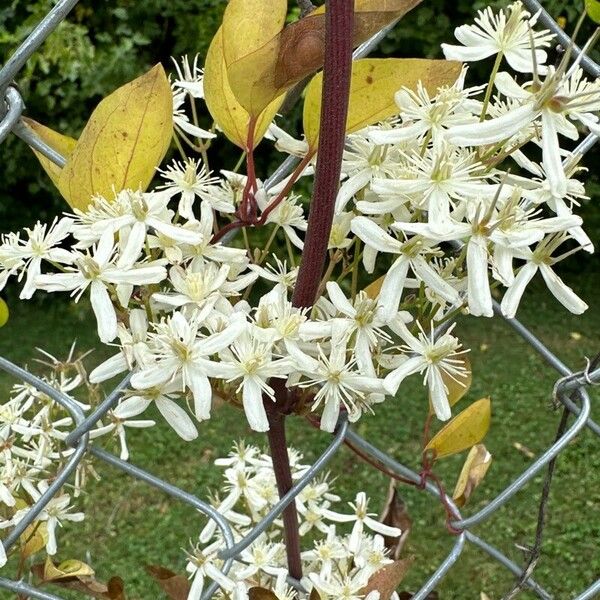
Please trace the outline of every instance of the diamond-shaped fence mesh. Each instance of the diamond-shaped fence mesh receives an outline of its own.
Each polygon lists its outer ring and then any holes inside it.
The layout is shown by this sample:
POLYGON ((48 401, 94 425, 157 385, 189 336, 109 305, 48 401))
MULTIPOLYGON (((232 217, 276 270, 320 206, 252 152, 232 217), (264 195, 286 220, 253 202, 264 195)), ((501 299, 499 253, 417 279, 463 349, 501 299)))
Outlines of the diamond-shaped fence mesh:
MULTIPOLYGON (((210 505, 193 495, 89 443, 89 432, 118 402, 129 381, 127 376, 92 413, 86 416, 78 404, 40 379, 0 356, 0 368, 17 379, 30 384, 65 408, 72 416, 76 425, 65 440, 66 445, 75 449, 48 489, 2 542, 7 552, 61 488, 71 477, 84 457, 89 454, 187 504, 213 519, 222 532, 227 548, 222 552, 223 570, 226 574, 241 552, 256 540, 323 468, 345 441, 392 473, 417 484, 428 494, 439 499, 441 491, 431 481, 423 482, 420 474, 399 462, 353 431, 346 421, 340 421, 329 447, 294 486, 247 536, 236 543, 227 521, 210 505)), ((574 419, 547 449, 498 495, 477 512, 463 517, 448 497, 445 501, 457 516, 439 535, 455 535, 455 542, 452 549, 414 596, 412 600, 425 600, 457 561, 468 544, 473 545, 499 563, 515 576, 519 588, 526 588, 544 600, 555 598, 552 594, 537 583, 532 576, 535 561, 524 569, 499 550, 472 532, 472 528, 488 519, 543 472, 577 435, 587 428, 586 435, 600 436, 600 425, 591 419, 588 387, 600 383, 600 368, 588 362, 583 370, 574 373, 526 327, 517 320, 503 318, 496 303, 493 310, 520 336, 533 347, 560 376, 553 389, 553 397, 574 419)), ((14 83, 28 59, 67 16, 79 0, 59 0, 0 70, 0 144, 11 132, 60 166, 65 165, 65 159, 42 141, 31 129, 24 126, 21 117, 25 109, 25 102, 14 83)), ((40 590, 26 582, 0 577, 0 588, 32 598, 47 600, 61 600, 60 596, 40 590)), ((522 0, 532 13, 540 12, 539 23, 555 32, 558 43, 565 48, 573 42, 536 0, 522 0)), ((289 174, 295 165, 296 159, 288 157, 266 183, 268 188, 289 174)), ((355 58, 367 55, 388 32, 386 27, 354 52, 355 58)), ((600 596, 600 578, 577 596, 572 600, 588 600, 600 596)), ((600 75, 600 66, 587 56, 583 56, 580 65, 594 79, 600 75)), ((596 143, 597 137, 591 133, 573 152, 583 154, 596 143)), ((219 586, 214 582, 203 594, 204 599, 211 598, 219 586)), ((580 49, 573 45, 573 56, 580 56, 580 49)))

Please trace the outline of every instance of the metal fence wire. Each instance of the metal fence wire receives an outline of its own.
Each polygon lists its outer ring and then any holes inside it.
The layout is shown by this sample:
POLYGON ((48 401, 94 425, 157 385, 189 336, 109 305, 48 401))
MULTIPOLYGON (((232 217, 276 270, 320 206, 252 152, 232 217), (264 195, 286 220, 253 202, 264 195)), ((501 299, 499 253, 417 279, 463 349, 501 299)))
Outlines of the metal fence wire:
MULTIPOLYGON (((89 431, 118 401, 129 380, 125 378, 88 417, 73 400, 25 370, 0 356, 0 368, 16 378, 30 384, 65 408, 72 416, 76 426, 66 439, 66 444, 75 450, 47 490, 2 543, 7 551, 18 541, 20 536, 69 479, 85 456, 89 454, 187 504, 213 519, 222 532, 227 548, 222 553, 224 573, 228 571, 236 558, 269 526, 322 469, 346 440, 397 475, 417 483, 421 483, 421 476, 415 471, 400 463, 352 430, 346 421, 340 422, 328 448, 288 493, 277 503, 266 517, 243 539, 236 543, 226 520, 210 505, 193 495, 89 443, 89 431)), ((575 419, 556 441, 498 495, 475 514, 458 518, 449 524, 456 534, 452 549, 412 599, 424 600, 459 559, 465 547, 470 544, 487 554, 513 574, 520 585, 544 600, 551 600, 554 596, 531 577, 534 565, 521 567, 496 548, 472 532, 472 528, 489 518, 521 491, 584 429, 589 429, 588 435, 600 436, 600 425, 591 419, 588 386, 600 383, 600 368, 590 366, 589 361, 583 370, 574 373, 524 325, 517 320, 503 318, 496 303, 493 311, 505 320, 506 324, 531 345, 560 376, 553 389, 553 396, 575 419)), ((59 0, 0 70, 0 142, 12 133, 62 167, 66 160, 49 147, 30 129, 24 126, 21 117, 25 107, 24 100, 13 82, 29 58, 66 17, 79 0, 59 0)), ((0 577, 0 588, 42 600, 62 600, 59 596, 36 588, 26 582, 0 577)), ((558 43, 565 47, 573 42, 536 0, 522 0, 532 13, 540 12, 539 22, 556 34, 558 43)), ((272 186, 291 172, 297 159, 290 157, 274 172, 266 186, 272 186)), ((387 33, 389 26, 355 50, 354 58, 366 56, 387 33)), ((572 600, 587 600, 600 596, 600 578, 577 596, 572 600)), ((581 59, 581 67, 594 79, 600 75, 600 66, 586 56, 581 59)), ((596 143, 597 137, 591 134, 574 151, 583 154, 596 143)), ((434 484, 427 482, 423 490, 434 497, 439 497, 440 492, 434 484)), ((214 582, 203 594, 204 599, 210 599, 218 587, 214 582)), ((574 46, 574 56, 580 55, 580 49, 574 46)))

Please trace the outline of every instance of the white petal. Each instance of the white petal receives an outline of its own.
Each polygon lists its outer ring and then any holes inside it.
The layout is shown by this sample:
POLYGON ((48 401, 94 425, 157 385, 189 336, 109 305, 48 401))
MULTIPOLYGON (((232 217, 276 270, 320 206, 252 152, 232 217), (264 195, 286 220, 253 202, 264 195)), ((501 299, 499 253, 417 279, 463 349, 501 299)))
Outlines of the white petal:
POLYGON ((559 142, 554 119, 547 109, 542 112, 542 161, 550 189, 552 194, 561 198, 565 196, 567 192, 567 180, 562 163, 559 142))
POLYGON ((492 299, 489 282, 488 273, 488 255, 485 239, 473 236, 468 243, 467 248, 468 299, 469 311, 473 316, 480 316, 493 317, 492 299))
POLYGON ((386 275, 379 294, 378 301, 378 306, 381 312, 381 318, 386 322, 393 318, 397 313, 405 283, 409 265, 409 261, 407 257, 401 256, 392 264, 386 275))
POLYGON ((151 400, 140 396, 132 396, 123 400, 116 408, 113 412, 119 418, 124 420, 140 414, 145 411, 151 402, 151 400))
POLYGON ((499 117, 487 120, 480 123, 474 123, 454 126, 449 129, 446 136, 449 142, 461 146, 479 146, 494 143, 508 138, 515 134, 522 128, 529 125, 533 121, 537 113, 532 104, 528 103, 510 111, 499 117))
POLYGON ((98 334, 102 342, 107 343, 113 341, 117 335, 117 318, 115 310, 106 287, 101 281, 92 281, 90 298, 92 307, 97 320, 97 324, 98 334))
POLYGON ((448 400, 446 389, 439 369, 435 366, 431 366, 428 371, 427 378, 428 387, 430 394, 431 402, 437 418, 443 421, 450 419, 451 415, 451 409, 448 400))
POLYGON ((185 410, 178 405, 173 400, 163 397, 155 401, 157 407, 165 419, 180 437, 186 441, 190 441, 197 438, 198 434, 197 430, 192 420, 185 410))
POLYGON ((589 306, 576 295, 572 289, 563 282, 549 266, 545 264, 540 264, 540 270, 548 288, 557 300, 571 312, 575 314, 582 314, 589 306))
POLYGON ((107 380, 127 370, 128 366, 126 359, 122 352, 111 357, 99 365, 91 372, 89 377, 90 383, 96 384, 107 380))
POLYGON ((357 236, 366 244, 382 252, 389 253, 397 253, 400 251, 401 243, 387 233, 370 219, 366 217, 355 217, 351 223, 351 230, 357 236))
POLYGON ((538 266, 532 262, 528 262, 523 266, 515 277, 513 282, 503 297, 501 304, 501 310, 503 315, 508 318, 514 318, 519 304, 526 287, 538 270, 538 266))
POLYGON ((252 377, 245 377, 243 385, 243 406, 249 425, 253 430, 263 432, 269 430, 269 424, 263 402, 262 395, 262 391, 260 386, 252 377))
POLYGON ((402 381, 408 376, 419 371, 427 365, 426 361, 423 356, 413 356, 404 361, 401 365, 388 374, 383 381, 383 385, 388 394, 395 395, 402 381))

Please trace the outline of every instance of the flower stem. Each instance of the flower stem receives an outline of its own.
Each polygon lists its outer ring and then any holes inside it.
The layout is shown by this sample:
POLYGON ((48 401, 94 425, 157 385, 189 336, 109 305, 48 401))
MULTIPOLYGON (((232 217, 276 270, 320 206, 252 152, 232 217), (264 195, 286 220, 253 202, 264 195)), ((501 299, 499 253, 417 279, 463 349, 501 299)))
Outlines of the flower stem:
POLYGON ((494 82, 500 66, 503 57, 503 53, 499 52, 496 57, 492 70, 489 81, 484 98, 482 110, 480 116, 480 121, 484 121, 486 116, 489 103, 494 86, 494 82))
POLYGON ((319 142, 313 195, 310 210, 303 254, 292 302, 296 307, 311 307, 315 302, 327 253, 327 249, 334 213, 335 202, 339 186, 343 151, 350 85, 352 57, 353 0, 328 0, 326 15, 325 50, 321 117, 320 121, 319 142))
MULTIPOLYGON (((280 498, 284 496, 293 485, 285 432, 285 415, 275 410, 267 412, 270 426, 268 437, 274 472, 280 498)), ((300 549, 300 540, 297 511, 294 501, 283 512, 284 536, 287 558, 289 575, 299 581, 302 577, 302 571, 300 549)))
MULTIPOLYGON (((311 307, 315 302, 325 261, 340 177, 351 76, 354 0, 328 0, 327 5, 325 35, 325 50, 322 104, 318 155, 313 196, 310 210, 302 260, 292 302, 295 307, 311 307)), ((290 412, 290 396, 283 380, 274 380, 272 384, 276 400, 275 405, 267 398, 265 403, 270 425, 268 436, 274 471, 280 497, 286 494, 293 486, 285 433, 285 415, 290 412)), ((295 501, 283 511, 284 533, 289 575, 298 580, 302 577, 298 520, 295 501)))

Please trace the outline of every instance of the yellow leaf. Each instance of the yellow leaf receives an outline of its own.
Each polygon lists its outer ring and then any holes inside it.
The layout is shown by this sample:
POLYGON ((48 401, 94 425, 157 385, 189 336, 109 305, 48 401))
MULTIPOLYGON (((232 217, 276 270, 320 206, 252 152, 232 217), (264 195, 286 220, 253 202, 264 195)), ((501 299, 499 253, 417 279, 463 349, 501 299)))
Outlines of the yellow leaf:
POLYGON ((484 438, 489 428, 491 416, 491 402, 489 398, 484 398, 475 402, 451 420, 430 440, 425 449, 433 452, 436 459, 455 454, 472 447, 484 438))
POLYGON ((43 577, 45 582, 58 581, 70 578, 89 577, 93 576, 95 572, 89 565, 79 560, 71 559, 64 561, 58 565, 54 564, 50 557, 47 557, 44 566, 44 570, 43 577))
MULTIPOLYGON (((49 146, 60 154, 66 159, 70 157, 77 143, 77 140, 59 133, 29 118, 23 117, 22 119, 26 126, 34 132, 49 146)), ((55 186, 59 186, 59 179, 62 168, 57 165, 41 153, 32 148, 41 165, 51 179, 55 186)))
MULTIPOLYGON (((289 25, 261 47, 233 62, 228 64, 229 80, 239 102, 250 112, 256 114, 296 83, 320 69, 323 65, 325 42, 325 16, 323 11, 316 10, 304 18, 289 25)), ((422 0, 358 0, 355 4, 355 12, 353 38, 353 45, 357 46, 387 24, 400 18, 422 0)))
MULTIPOLYGON (((350 133, 385 119, 399 112, 394 98, 397 91, 404 86, 415 90, 420 80, 429 93, 433 95, 440 86, 453 84, 460 74, 462 63, 455 61, 419 59, 369 59, 355 60, 352 65, 352 74, 346 130, 350 133)), ((307 86, 303 117, 305 137, 311 148, 317 148, 318 141, 322 94, 322 83, 323 77, 322 72, 316 75, 307 86)))
POLYGON ((382 276, 374 281, 364 288, 364 290, 368 297, 374 300, 378 297, 382 286, 386 276, 382 276))
POLYGON ((113 198, 113 189, 117 192, 127 188, 146 190, 153 176, 156 168, 166 153, 172 137, 172 98, 170 86, 163 68, 160 63, 142 76, 123 86, 101 101, 93 112, 59 178, 59 189, 71 206, 82 210, 86 209, 93 195, 100 195, 113 198))
POLYGON ((23 559, 26 559, 44 548, 48 540, 47 522, 38 522, 28 526, 20 537, 21 545, 21 555, 23 559))
POLYGON ((478 444, 472 447, 466 459, 458 479, 453 495, 453 500, 458 507, 464 506, 469 499, 475 489, 482 481, 491 465, 492 457, 483 444, 478 444))
POLYGON ((266 2, 262 0, 230 0, 224 12, 222 25, 223 45, 223 50, 226 63, 228 65, 248 55, 263 46, 280 33, 285 23, 287 12, 287 0, 270 0, 266 2))
MULTIPOLYGON (((445 371, 442 372, 442 379, 448 392, 448 401, 450 406, 453 406, 468 393, 472 383, 472 377, 471 364, 467 354, 463 354, 455 360, 460 361, 467 371, 466 376, 462 377, 454 375, 452 377, 445 371)), ((430 397, 430 412, 434 412, 430 397)))
POLYGON ((5 301, 1 298, 0 299, 0 327, 3 327, 8 322, 9 318, 9 310, 7 305, 5 301))
MULTIPOLYGON (((242 149, 247 150, 247 145, 250 115, 237 101, 229 85, 223 51, 222 36, 222 28, 220 28, 214 37, 209 48, 206 59, 204 75, 204 83, 205 101, 213 119, 218 126, 230 140, 242 149)), ((278 110, 283 100, 283 95, 273 101, 262 113, 258 118, 254 132, 254 148, 259 143, 278 110)))

